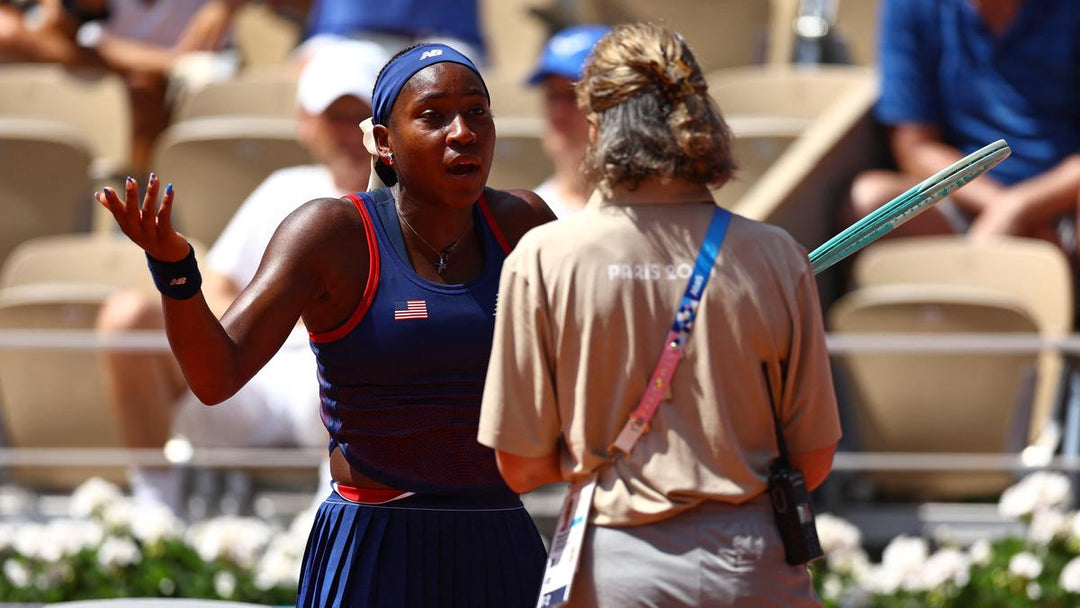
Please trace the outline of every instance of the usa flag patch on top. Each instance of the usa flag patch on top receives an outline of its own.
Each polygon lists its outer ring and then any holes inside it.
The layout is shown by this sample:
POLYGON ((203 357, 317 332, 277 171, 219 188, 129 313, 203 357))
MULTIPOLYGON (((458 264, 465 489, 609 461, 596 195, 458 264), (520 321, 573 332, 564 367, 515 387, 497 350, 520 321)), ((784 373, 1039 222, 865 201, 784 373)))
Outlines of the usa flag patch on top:
POLYGON ((395 301, 394 306, 394 320, 403 320, 428 319, 428 312, 426 300, 408 300, 406 301, 395 301))

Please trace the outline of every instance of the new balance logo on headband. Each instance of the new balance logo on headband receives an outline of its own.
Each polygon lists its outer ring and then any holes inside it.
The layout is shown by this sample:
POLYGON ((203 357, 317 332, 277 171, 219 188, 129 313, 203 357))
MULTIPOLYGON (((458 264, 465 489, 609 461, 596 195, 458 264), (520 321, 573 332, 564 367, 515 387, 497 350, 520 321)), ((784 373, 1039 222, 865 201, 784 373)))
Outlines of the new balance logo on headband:
MULTIPOLYGON (((450 47, 435 43, 410 48, 385 65, 375 85, 372 97, 372 123, 378 125, 385 125, 388 119, 394 103, 403 86, 418 72, 436 63, 446 62, 459 64, 472 71, 483 81, 479 71, 473 62, 464 55, 450 47)), ((485 85, 485 96, 487 91, 485 85)))

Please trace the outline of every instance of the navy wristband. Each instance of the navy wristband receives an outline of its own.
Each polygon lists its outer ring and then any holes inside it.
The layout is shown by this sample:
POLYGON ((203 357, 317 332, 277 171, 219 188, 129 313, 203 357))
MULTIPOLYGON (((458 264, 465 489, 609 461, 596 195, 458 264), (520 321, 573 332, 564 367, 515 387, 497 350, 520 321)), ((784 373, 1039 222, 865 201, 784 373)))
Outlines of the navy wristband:
POLYGON ((196 262, 194 248, 189 245, 189 254, 181 260, 176 262, 163 262, 152 257, 146 252, 147 262, 156 288, 165 296, 173 299, 184 300, 194 297, 201 290, 201 276, 196 262))

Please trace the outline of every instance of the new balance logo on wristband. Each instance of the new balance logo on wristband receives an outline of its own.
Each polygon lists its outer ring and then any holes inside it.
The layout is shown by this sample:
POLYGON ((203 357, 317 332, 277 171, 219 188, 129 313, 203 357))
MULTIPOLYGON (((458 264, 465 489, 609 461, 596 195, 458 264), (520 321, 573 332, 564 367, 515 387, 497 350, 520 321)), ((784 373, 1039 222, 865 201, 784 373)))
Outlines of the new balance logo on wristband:
POLYGON ((153 258, 147 251, 146 256, 148 265, 155 287, 165 296, 173 299, 184 300, 193 297, 201 290, 201 278, 195 256, 194 248, 189 245, 188 255, 182 260, 175 262, 162 262, 153 258))
POLYGON ((440 49, 434 49, 432 50, 424 51, 418 60, 422 61, 429 58, 441 56, 444 52, 440 49))

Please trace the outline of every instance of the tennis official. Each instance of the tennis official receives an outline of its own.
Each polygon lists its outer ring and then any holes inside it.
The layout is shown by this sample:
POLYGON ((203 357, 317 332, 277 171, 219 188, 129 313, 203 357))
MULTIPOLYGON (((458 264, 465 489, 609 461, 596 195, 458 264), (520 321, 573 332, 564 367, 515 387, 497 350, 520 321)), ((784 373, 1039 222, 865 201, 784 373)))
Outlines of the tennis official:
POLYGON ((827 477, 840 430, 815 279, 805 250, 781 229, 732 215, 716 206, 709 192, 732 175, 731 133, 710 98, 700 68, 682 36, 656 25, 619 25, 595 45, 578 90, 593 129, 586 168, 597 190, 583 212, 529 232, 506 261, 502 273, 494 346, 482 406, 479 440, 495 449, 500 470, 512 488, 523 493, 546 483, 585 480, 597 474, 578 572, 571 587, 569 605, 613 607, 818 606, 806 566, 788 566, 766 489, 770 465, 779 455, 773 412, 793 462, 813 488, 827 477), (610 446, 653 383, 652 375, 675 327, 688 336, 681 361, 647 429, 627 456, 614 458, 610 446), (694 263, 706 240, 720 249, 699 278, 694 263), (700 304, 679 307, 683 290, 700 304))

